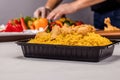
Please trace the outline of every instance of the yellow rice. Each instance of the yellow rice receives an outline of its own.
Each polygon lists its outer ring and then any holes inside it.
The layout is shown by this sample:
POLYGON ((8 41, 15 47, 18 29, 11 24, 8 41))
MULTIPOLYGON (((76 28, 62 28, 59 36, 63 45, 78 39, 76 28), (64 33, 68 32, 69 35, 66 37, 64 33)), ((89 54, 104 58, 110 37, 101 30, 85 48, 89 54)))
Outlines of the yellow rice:
POLYGON ((67 35, 61 34, 57 35, 57 36, 53 41, 51 38, 51 34, 50 33, 46 33, 46 35, 42 36, 38 36, 33 39, 32 39, 27 43, 32 43, 43 44, 47 44, 62 45, 77 46, 103 46, 108 45, 113 43, 108 39, 104 37, 100 36, 100 35, 93 32, 89 33, 86 34, 88 35, 76 34, 77 33, 71 34, 65 34, 67 35))

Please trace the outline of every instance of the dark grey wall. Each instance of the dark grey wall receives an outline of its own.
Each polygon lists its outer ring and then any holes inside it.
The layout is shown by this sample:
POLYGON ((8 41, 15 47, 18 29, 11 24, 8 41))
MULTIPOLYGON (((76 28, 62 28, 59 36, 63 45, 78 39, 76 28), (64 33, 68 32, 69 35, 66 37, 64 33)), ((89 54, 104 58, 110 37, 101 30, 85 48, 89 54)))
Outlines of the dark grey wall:
MULTIPOLYGON (((0 0, 0 24, 6 24, 6 22, 10 19, 18 17, 20 17, 20 15, 27 16, 33 16, 33 13, 35 10, 36 9, 39 7, 44 5, 46 1, 47 0, 0 0)), ((92 14, 93 14, 90 10, 90 8, 85 8, 87 9, 84 9, 75 13, 68 15, 68 17, 73 19, 76 20, 81 20, 86 23, 91 24, 93 23, 93 18, 92 14)), ((68 2, 74 1, 72 0, 64 0, 63 3, 68 2)))

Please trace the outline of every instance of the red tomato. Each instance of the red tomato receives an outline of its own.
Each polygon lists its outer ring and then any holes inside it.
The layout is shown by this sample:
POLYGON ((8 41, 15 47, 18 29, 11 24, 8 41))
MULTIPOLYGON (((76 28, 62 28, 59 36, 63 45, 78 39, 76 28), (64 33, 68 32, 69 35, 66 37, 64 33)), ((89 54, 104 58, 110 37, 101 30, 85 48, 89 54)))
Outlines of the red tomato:
POLYGON ((12 21, 16 24, 21 24, 20 20, 15 19, 12 21))
POLYGON ((12 28, 14 32, 22 32, 23 30, 22 26, 18 24, 17 25, 13 25, 12 28))
POLYGON ((82 21, 76 21, 75 24, 75 26, 80 26, 78 25, 84 24, 82 21))
POLYGON ((22 32, 23 30, 22 26, 19 24, 13 24, 9 22, 6 26, 5 32, 22 32))

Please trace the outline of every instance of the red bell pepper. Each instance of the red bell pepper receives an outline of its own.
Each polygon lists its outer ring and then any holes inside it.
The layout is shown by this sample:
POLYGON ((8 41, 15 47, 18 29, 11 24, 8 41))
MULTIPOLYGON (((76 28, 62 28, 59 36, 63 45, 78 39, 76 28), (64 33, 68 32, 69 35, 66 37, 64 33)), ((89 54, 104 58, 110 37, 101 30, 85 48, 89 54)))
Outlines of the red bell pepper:
POLYGON ((26 25, 23 17, 21 17, 20 20, 23 30, 26 30, 27 28, 27 26, 26 25))

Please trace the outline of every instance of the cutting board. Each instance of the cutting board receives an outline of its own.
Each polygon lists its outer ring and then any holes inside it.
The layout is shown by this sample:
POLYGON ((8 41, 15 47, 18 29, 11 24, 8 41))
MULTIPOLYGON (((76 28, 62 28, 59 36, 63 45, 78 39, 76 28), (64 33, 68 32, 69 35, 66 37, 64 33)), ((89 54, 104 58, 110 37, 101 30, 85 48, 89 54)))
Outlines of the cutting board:
POLYGON ((120 39, 120 31, 107 31, 99 30, 95 32, 99 34, 102 36, 112 39, 114 38, 115 39, 120 39))

